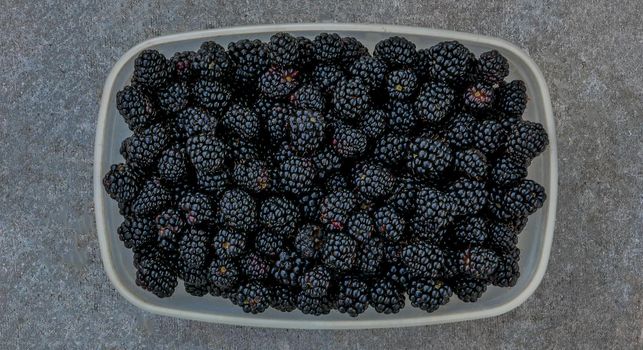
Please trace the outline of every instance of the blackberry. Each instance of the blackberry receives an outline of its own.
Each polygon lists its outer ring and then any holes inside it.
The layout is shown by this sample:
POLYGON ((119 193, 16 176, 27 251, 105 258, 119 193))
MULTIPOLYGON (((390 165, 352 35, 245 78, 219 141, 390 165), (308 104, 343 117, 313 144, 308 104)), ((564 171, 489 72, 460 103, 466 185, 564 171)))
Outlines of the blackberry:
POLYGON ((488 224, 484 218, 477 216, 468 216, 456 223, 453 229, 454 237, 457 243, 464 244, 482 244, 487 239, 489 232, 488 224))
POLYGON ((418 80, 416 75, 411 69, 403 69, 390 72, 387 77, 386 84, 386 88, 389 98, 394 99, 407 99, 413 96, 418 84, 418 80))
POLYGON ((546 198, 545 189, 539 184, 531 180, 523 180, 510 187, 505 189, 493 188, 490 192, 488 207, 493 216, 501 220, 506 220, 518 217, 524 217, 532 214, 538 209, 542 207, 546 198))
POLYGON ((315 111, 322 112, 326 109, 326 101, 325 97, 322 92, 314 85, 308 84, 303 85, 292 94, 289 99, 290 101, 295 107, 303 109, 310 109, 315 111))
POLYGON ((253 142, 252 141, 237 137, 232 137, 227 140, 227 148, 226 153, 228 162, 232 163, 236 161, 245 161, 259 158, 259 152, 258 145, 253 142))
POLYGON ((383 243, 379 238, 375 237, 363 242, 358 248, 358 255, 356 263, 356 270, 360 272, 362 275, 373 276, 379 273, 384 259, 385 252, 383 243))
POLYGON ((200 193, 185 193, 179 201, 178 206, 184 217, 186 222, 191 225, 199 224, 214 220, 215 209, 213 206, 209 197, 200 193))
POLYGON ((325 225, 331 230, 342 230, 346 225, 350 213, 355 207, 357 205, 355 196, 350 192, 346 190, 338 190, 329 193, 323 200, 320 207, 320 222, 325 225))
POLYGON ((526 163, 507 156, 498 157, 493 164, 489 173, 489 179, 492 183, 501 187, 514 184, 526 178, 528 174, 527 165, 526 163))
POLYGON ((406 159, 409 141, 409 138, 403 135, 399 135, 395 133, 389 133, 380 138, 377 142, 373 151, 374 157, 379 161, 390 166, 396 166, 406 159))
POLYGON ((397 178, 395 188, 393 192, 386 202, 403 215, 412 214, 415 209, 417 185, 417 181, 411 176, 406 175, 401 177, 397 178))
POLYGON ((337 310, 341 313, 348 313, 350 317, 355 317, 364 312, 368 308, 370 292, 368 284, 365 282, 353 277, 347 277, 340 282, 339 287, 339 292, 337 304, 337 310))
POLYGON ((491 120, 485 120, 475 124, 473 128, 473 146, 487 155, 495 153, 503 147, 506 141, 506 132, 501 123, 491 120))
POLYGON ((380 58, 383 61, 390 67, 394 68, 403 67, 411 67, 415 65, 418 59, 418 56, 415 44, 405 38, 397 36, 393 36, 377 43, 373 52, 373 56, 380 58))
POLYGON ((222 123, 225 128, 233 134, 236 135, 245 140, 249 140, 256 139, 259 134, 259 119, 256 113, 249 108, 238 104, 235 104, 229 108, 222 118, 222 123))
POLYGON ((152 215, 159 212, 169 205, 172 200, 172 197, 169 191, 163 186, 162 186, 158 178, 152 178, 147 180, 142 189, 132 204, 132 210, 135 215, 152 215))
POLYGON ((478 150, 474 149, 468 149, 460 151, 454 151, 453 166, 456 171, 474 180, 481 180, 485 178, 488 172, 489 167, 486 156, 478 150))
POLYGON ((418 95, 414 105, 419 118, 422 121, 433 124, 439 123, 446 119, 446 118, 452 110, 455 99, 455 91, 448 85, 444 83, 435 81, 424 84, 418 95))
POLYGON ((386 130, 388 123, 388 117, 387 113, 380 109, 371 109, 364 115, 361 124, 361 130, 369 139, 373 140, 377 140, 383 135, 386 130))
POLYGON ((466 80, 468 75, 470 74, 475 63, 475 56, 463 45, 456 41, 446 41, 437 44, 428 49, 428 54, 430 65, 430 72, 432 77, 437 80, 448 83, 461 83, 466 80))
POLYGON ((495 99, 495 93, 493 87, 487 84, 478 82, 474 84, 467 87, 464 93, 464 105, 469 108, 475 110, 484 110, 492 107, 495 99))
POLYGON ((326 297, 316 298, 308 296, 305 292, 300 292, 297 296, 296 303, 297 301, 297 308, 304 314, 308 314, 316 316, 324 315, 329 313, 331 309, 331 304, 330 300, 326 297))
POLYGON ((326 177, 325 187, 327 191, 348 190, 349 186, 348 182, 346 178, 341 172, 336 172, 326 177))
POLYGON ((330 64, 320 64, 315 66, 312 72, 312 82, 316 85, 320 87, 324 91, 328 91, 335 86, 338 82, 344 78, 344 74, 340 67, 336 65, 330 64))
POLYGON ((234 165, 233 178, 236 184, 254 193, 259 193, 267 190, 270 188, 271 180, 270 172, 265 162, 253 159, 251 160, 246 160, 238 162, 234 165))
POLYGON ((324 138, 325 121, 322 115, 318 112, 310 110, 298 110, 289 119, 290 135, 291 143, 295 150, 300 154, 312 154, 322 145, 324 138))
POLYGON ((270 306, 277 310, 284 312, 290 312, 296 309, 296 294, 294 290, 290 288, 284 286, 280 286, 276 288, 271 288, 272 296, 272 301, 270 306))
POLYGON ((509 75, 509 65, 507 59, 496 50, 493 50, 481 53, 477 61, 477 73, 485 82, 493 84, 500 83, 509 75))
POLYGON ((205 109, 192 107, 188 107, 176 115, 174 122, 174 127, 180 139, 184 139, 202 133, 213 133, 218 125, 217 119, 205 109))
POLYGON ((219 212, 218 210, 219 222, 228 228, 244 231, 248 231, 253 229, 256 227, 257 219, 257 206, 255 201, 247 192, 237 189, 230 189, 223 193, 218 204, 219 212))
POLYGON ((451 165, 453 158, 451 149, 447 143, 436 138, 420 136, 411 141, 409 145, 407 159, 407 167, 416 175, 427 178, 436 178, 441 174, 451 165))
POLYGON ((365 242, 371 239, 372 236, 375 231, 375 223, 373 218, 370 213, 364 210, 360 210, 355 212, 349 219, 347 223, 347 231, 349 235, 359 242, 365 242))
POLYGON ((177 276, 181 279, 186 283, 200 286, 209 285, 208 269, 208 265, 206 264, 196 266, 192 266, 185 263, 184 260, 179 260, 178 265, 177 276))
POLYGON ((342 39, 343 47, 342 54, 340 58, 340 62, 343 67, 348 70, 355 61, 360 58, 365 56, 369 56, 368 50, 360 41, 353 37, 343 37, 342 39))
POLYGON ((197 172, 197 178, 196 183, 198 189, 208 194, 213 195, 218 197, 226 188, 229 184, 229 177, 227 171, 216 171, 211 173, 205 172, 197 172))
POLYGON ((208 285, 198 285, 186 283, 184 283, 184 288, 187 293, 194 296, 200 297, 204 296, 209 293, 209 290, 208 285))
POLYGON ((337 232, 327 234, 322 250, 322 258, 325 265, 334 270, 340 272, 348 271, 354 266, 356 259, 357 242, 345 234, 337 232))
POLYGON ((126 86, 123 90, 119 91, 116 96, 117 108, 119 112, 127 124, 131 131, 135 131, 140 130, 150 125, 157 119, 158 113, 157 109, 152 100, 142 91, 139 88, 131 86, 126 86))
POLYGON ((163 151, 159 159, 158 166, 158 174, 161 179, 168 183, 173 184, 179 183, 185 180, 189 175, 187 154, 183 145, 179 144, 176 144, 163 151))
POLYGON ((378 89, 383 86, 388 69, 385 63, 378 58, 368 56, 364 56, 359 58, 350 66, 349 71, 352 77, 359 78, 373 90, 378 89))
POLYGON ((369 90, 367 86, 360 78, 352 78, 340 80, 335 87, 332 98, 332 105, 335 111, 343 118, 347 120, 357 120, 369 109, 370 99, 369 90))
POLYGON ((221 83, 209 80, 201 79, 194 84, 192 92, 196 104, 216 114, 218 114, 225 110, 232 100, 232 96, 229 87, 221 83))
POLYGON ((476 246, 476 247, 469 248, 457 252, 455 256, 455 264, 459 272, 476 278, 487 278, 491 276, 498 266, 499 260, 497 255, 492 251, 486 248, 476 246))
POLYGON ((157 297, 162 298, 169 297, 173 294, 178 282, 176 275, 169 266, 159 259, 151 258, 145 258, 140 261, 137 268, 135 284, 150 292, 154 293, 157 297))
POLYGON ((134 71, 132 77, 132 83, 138 86, 139 85, 146 89, 154 91, 164 86, 170 79, 171 68, 169 63, 165 56, 156 50, 150 49, 146 49, 138 55, 134 62, 134 71))
POLYGON ((342 165, 342 159, 332 147, 325 147, 317 152, 311 159, 317 171, 317 177, 321 179, 326 178, 328 174, 339 169, 342 165))
POLYGON ((375 200, 387 197, 392 191, 395 184, 395 179, 389 170, 375 163, 364 163, 356 165, 353 171, 353 183, 359 192, 367 198, 375 200))
POLYGON ((192 69, 199 74, 200 77, 207 79, 224 81, 231 74, 234 67, 234 63, 227 54, 222 46, 214 42, 210 41, 211 42, 204 42, 197 51, 196 55, 192 63, 192 69))
POLYGON ((526 226, 528 222, 528 218, 527 216, 523 216, 521 217, 515 217, 510 220, 503 223, 507 225, 517 234, 519 234, 526 226))
POLYGON ((299 61, 301 66, 307 68, 314 62, 314 46, 313 42, 309 39, 305 37, 296 37, 299 45, 299 61))
POLYGON ((140 181, 136 175, 130 170, 126 164, 121 163, 119 164, 114 164, 110 166, 110 170, 104 175, 102 182, 106 192, 110 197, 120 203, 127 203, 131 201, 135 198, 141 187, 140 181))
POLYGON ((311 297, 318 298, 322 297, 326 295, 330 286, 331 280, 331 273, 328 269, 323 266, 316 266, 303 274, 299 280, 299 284, 301 288, 302 292, 311 297))
POLYGON ((431 55, 429 49, 425 48, 417 51, 418 55, 417 62, 414 68, 419 80, 425 81, 430 79, 431 59, 431 55))
POLYGON ((376 230, 386 239, 393 242, 399 241, 403 237, 406 225, 404 218, 391 206, 384 206, 375 211, 374 217, 376 230))
POLYGON ((130 169, 135 169, 138 171, 145 171, 152 167, 163 150, 169 145, 170 139, 164 127, 160 124, 155 124, 133 135, 126 147, 126 152, 128 156, 127 163, 130 169))
POLYGON ((268 309, 268 308, 272 302, 272 294, 270 289, 260 282, 252 281, 241 285, 231 299, 234 304, 243 308, 243 312, 255 314, 261 313, 268 309))
POLYGON ((300 51, 299 40, 288 33, 280 32, 271 36, 269 44, 268 44, 270 52, 270 58, 273 64, 283 67, 289 67, 298 65, 299 61, 300 51))
POLYGON ((180 111, 187 107, 190 96, 190 90, 185 82, 175 82, 158 91, 157 96, 161 109, 168 113, 175 113, 180 111))
MULTIPOLYGON (((487 245, 492 248, 498 252, 510 252, 517 248, 516 247, 518 240, 517 234, 512 227, 503 223, 495 222, 490 225, 489 230, 487 245)), ((519 257, 519 251, 518 254, 519 257)))
POLYGON ((514 258, 510 255, 499 256, 497 267, 494 272, 490 277, 490 280, 493 285, 500 287, 512 287, 516 284, 518 279, 520 276, 518 260, 514 258))
POLYGON ((463 149, 468 148, 473 142, 473 137, 474 129, 477 125, 475 118, 469 114, 461 112, 453 116, 447 123, 441 133, 445 140, 447 140, 452 147, 463 149))
POLYGON ((455 205, 454 208, 454 214, 459 215, 472 215, 477 213, 486 206, 488 194, 484 182, 477 181, 464 178, 460 178, 448 186, 447 190, 448 194, 452 197, 455 205))
POLYGON ((238 283, 240 278, 240 274, 239 269, 237 265, 233 260, 229 259, 216 259, 211 262, 209 269, 209 279, 211 283, 220 288, 224 289, 231 288, 235 287, 238 283))
POLYGON ((315 178, 315 168, 311 161, 305 158, 293 156, 281 163, 278 170, 281 189, 286 192, 292 193, 296 195, 299 195, 308 191, 311 187, 315 178))
POLYGON ((255 252, 251 252, 239 260, 239 266, 241 270, 243 275, 247 277, 250 280, 263 280, 268 278, 270 274, 270 267, 267 261, 262 257, 255 252))
POLYGON ((413 233, 421 238, 427 238, 434 237, 435 233, 450 223, 453 219, 454 207, 455 205, 452 197, 445 193, 429 187, 423 187, 418 190, 416 198, 416 213, 412 220, 413 233))
POLYGON ((156 237, 155 232, 155 226, 154 221, 146 217, 126 217, 124 221, 120 225, 117 230, 118 237, 124 244, 125 248, 133 249, 141 247, 154 241, 156 237))
POLYGON ((194 167, 201 173, 213 173, 220 169, 226 157, 226 146, 221 140, 210 134, 201 134, 188 138, 186 145, 186 150, 194 167))
POLYGON ((478 279, 468 276, 462 276, 457 278, 452 282, 450 283, 454 292, 458 297, 461 300, 465 302, 476 302, 482 295, 486 291, 488 282, 484 280, 478 279))
POLYGON ((341 58, 343 51, 344 43, 342 39, 338 34, 334 33, 321 33, 315 37, 313 42, 314 54, 315 59, 321 62, 333 62, 337 61, 341 58))
POLYGON ((401 260, 408 270, 409 275, 416 278, 433 278, 441 276, 444 263, 444 255, 441 249, 434 245, 424 242, 418 242, 407 245, 402 249, 401 260))
MULTIPOLYGON (((273 144, 283 140, 288 136, 288 131, 287 126, 292 114, 292 109, 288 106, 282 103, 274 103, 264 112, 258 112, 261 119, 264 121, 270 140, 273 144)), ((257 103, 262 100, 256 100, 258 101, 255 105, 255 110, 257 110, 257 103)))
POLYGON ((370 304, 378 313, 391 314, 397 314, 405 305, 405 299, 404 294, 400 292, 397 286, 389 280, 385 279, 380 279, 371 286, 370 293, 370 304))
POLYGON ((528 121, 521 121, 513 125, 507 139, 507 145, 506 154, 515 159, 529 161, 544 151, 549 143, 547 134, 542 124, 528 121))
POLYGON ((309 221, 313 221, 319 219, 319 208, 325 192, 318 188, 313 188, 308 192, 304 194, 298 198, 298 204, 301 210, 302 218, 309 221))
POLYGON ((299 257, 295 252, 284 252, 286 251, 280 253, 278 258, 271 270, 271 273, 275 280, 284 285, 293 287, 300 285, 300 277, 302 276, 309 265, 309 260, 299 257))
POLYGON ((306 259, 318 259, 323 245, 323 232, 319 227, 311 224, 308 224, 300 226, 295 237, 294 245, 295 249, 300 256, 306 259))
POLYGON ((263 72, 269 68, 270 64, 269 50, 268 45, 258 40, 243 39, 236 42, 232 42, 228 44, 228 54, 231 59, 236 65, 237 72, 236 76, 241 77, 245 82, 250 83, 259 77, 263 72))
POLYGON ((411 277, 409 273, 409 269, 403 264, 399 263, 395 263, 389 265, 385 275, 386 279, 387 279, 395 283, 396 287, 401 288, 408 288, 411 280, 411 277))
POLYGON ((179 213, 173 209, 167 209, 159 214, 155 219, 157 232, 157 240, 159 247, 169 252, 176 252, 178 248, 178 242, 182 233, 185 228, 185 222, 179 213))
POLYGON ((300 218, 299 208, 297 206, 294 202, 284 197, 270 197, 262 202, 261 205, 259 215, 260 223, 265 227, 272 231, 280 234, 283 236, 287 236, 293 233, 300 218))
POLYGON ((284 240, 284 235, 280 233, 276 233, 268 230, 263 230, 258 232, 255 238, 255 250, 261 254, 267 257, 272 257, 277 255, 284 250, 285 243, 284 240))
POLYGON ((170 59, 170 65, 175 77, 182 81, 189 81, 195 76, 195 72, 192 68, 192 64, 196 58, 196 52, 192 51, 184 51, 180 52, 176 52, 170 59))
POLYGON ((335 129, 333 135, 332 144, 337 154, 345 158, 353 158, 361 155, 366 151, 367 143, 367 137, 362 132, 355 128, 340 123, 335 129))
POLYGON ((392 131, 403 134, 410 134, 417 125, 418 117, 415 111, 412 103, 407 101, 394 100, 389 102, 386 106, 389 113, 389 125, 392 131))
POLYGON ((421 279, 419 280, 413 280, 410 284, 408 291, 409 298, 411 302, 411 305, 427 312, 434 312, 441 306, 447 304, 452 294, 452 289, 441 280, 427 279, 421 279))
POLYGON ((498 88, 496 102, 496 108, 502 112, 514 116, 519 116, 523 114, 528 100, 526 92, 526 87, 523 81, 519 80, 515 80, 502 85, 498 88))
POLYGON ((211 249, 210 244, 210 233, 204 230, 192 227, 186 231, 179 241, 179 261, 183 266, 195 268, 205 267, 208 255, 211 249))
POLYGON ((242 255, 246 252, 247 244, 247 238, 246 234, 238 231, 230 230, 222 228, 213 236, 213 245, 214 253, 219 257, 225 259, 238 257, 242 255))
POLYGON ((299 85, 299 71, 291 68, 284 69, 273 67, 261 75, 259 79, 259 88, 262 94, 271 98, 282 98, 287 96, 295 90, 299 85))

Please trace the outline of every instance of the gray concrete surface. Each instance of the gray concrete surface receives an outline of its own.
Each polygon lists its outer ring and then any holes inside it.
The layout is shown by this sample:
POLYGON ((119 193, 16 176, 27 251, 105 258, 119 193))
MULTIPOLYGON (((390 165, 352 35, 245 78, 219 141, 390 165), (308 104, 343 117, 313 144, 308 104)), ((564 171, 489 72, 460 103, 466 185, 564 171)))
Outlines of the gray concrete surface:
POLYGON ((85 1, 2 1, 0 8, 0 269, 0 348, 266 348, 270 349, 329 348, 375 349, 381 348, 642 348, 643 282, 642 276, 643 170, 643 2, 637 0, 615 1, 428 1, 275 1, 167 1, 161 0, 85 1), (92 157, 95 122, 102 85, 109 69, 128 48, 145 39, 159 35, 191 30, 246 24, 313 21, 374 22, 424 26, 485 34, 506 39, 525 49, 541 67, 551 90, 558 131, 560 166, 560 195, 556 233, 548 272, 536 293, 523 305, 509 313, 492 319, 438 326, 385 330, 345 331, 309 331, 253 329, 179 320, 148 314, 127 303, 110 284, 101 266, 93 217, 92 192, 92 157))

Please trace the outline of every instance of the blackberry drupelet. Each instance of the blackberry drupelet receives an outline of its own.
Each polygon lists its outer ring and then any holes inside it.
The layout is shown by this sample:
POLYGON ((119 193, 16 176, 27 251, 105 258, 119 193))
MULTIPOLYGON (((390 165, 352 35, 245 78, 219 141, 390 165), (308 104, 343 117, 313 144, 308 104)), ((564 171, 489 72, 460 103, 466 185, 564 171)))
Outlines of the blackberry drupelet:
POLYGON ((304 273, 299 279, 299 285, 301 288, 302 292, 311 297, 318 298, 325 296, 328 292, 330 286, 332 274, 326 267, 320 265, 313 268, 304 273))
POLYGON ((449 114, 453 108, 453 106, 455 99, 455 90, 448 85, 444 83, 436 81, 425 83, 419 93, 414 105, 418 115, 419 119, 427 123, 434 124, 442 122, 449 114))
POLYGON ((514 80, 499 87, 497 91, 496 106, 497 109, 509 115, 516 116, 522 115, 526 107, 528 99, 526 93, 526 88, 524 82, 520 80, 514 80))
POLYGON ((192 92, 195 101, 197 105, 207 109, 214 114, 218 115, 225 110, 232 100, 232 94, 229 87, 219 82, 202 79, 196 82, 193 87, 192 92))
POLYGON ((509 75, 509 65, 507 59, 496 50, 492 50, 480 54, 477 63, 477 73, 485 82, 493 84, 500 83, 509 75))
POLYGON ((161 109, 167 113, 175 113, 180 111, 187 107, 191 92, 186 82, 176 82, 168 85, 164 88, 158 91, 157 94, 158 99, 161 109))
POLYGON ((331 269, 340 272, 345 272, 353 268, 357 257, 357 242, 344 233, 334 232, 332 233, 328 233, 324 242, 322 249, 322 259, 324 264, 331 269))
POLYGON ((223 193, 218 203, 218 215, 219 223, 231 229, 235 229, 243 231, 248 231, 253 229, 256 227, 257 219, 257 205, 255 201, 247 192, 237 189, 230 189, 223 193))
POLYGON ((451 165, 453 158, 451 149, 447 143, 437 138, 420 136, 411 141, 408 148, 407 161, 407 166, 415 175, 430 179, 438 177, 451 165))
POLYGON ((236 287, 240 279, 240 272, 238 267, 234 260, 230 259, 223 259, 219 258, 212 261, 209 267, 209 279, 211 283, 220 288, 225 289, 236 287))
POLYGON ((209 222, 214 220, 214 214, 217 209, 213 206, 211 198, 204 194, 193 192, 195 193, 187 193, 180 198, 178 205, 178 207, 188 224, 193 225, 209 222))
POLYGON ((394 68, 403 67, 411 67, 415 65, 418 59, 418 56, 415 44, 405 38, 397 36, 393 36, 377 43, 373 52, 373 56, 379 58, 383 61, 390 67, 394 68))
POLYGON ((503 155, 496 159, 492 165, 489 175, 489 179, 491 183, 501 187, 512 185, 527 177, 528 173, 527 169, 527 165, 525 162, 517 160, 505 155, 503 155))
POLYGON ((135 215, 143 216, 144 215, 152 215, 157 213, 166 208, 172 202, 172 196, 168 190, 168 189, 163 186, 158 178, 152 178, 147 180, 138 195, 133 201, 132 206, 132 210, 135 215))
POLYGON ((360 78, 365 84, 369 86, 371 90, 376 90, 383 86, 388 69, 385 63, 380 60, 379 58, 367 56, 363 56, 358 59, 350 66, 349 71, 350 75, 355 78, 360 78))
POLYGON ((315 178, 315 167, 309 159, 293 156, 281 163, 278 170, 281 190, 298 196, 308 191, 311 187, 315 178))
POLYGON ((196 56, 192 63, 192 68, 201 78, 212 80, 225 80, 233 72, 234 64, 222 46, 211 41, 209 42, 204 42, 196 53, 196 56))
POLYGON ((465 245, 469 244, 478 245, 483 244, 489 235, 489 229, 487 221, 483 217, 477 216, 468 216, 459 220, 453 227, 453 235, 456 242, 465 245))
POLYGON ((521 121, 515 124, 514 124, 507 138, 507 147, 506 152, 508 156, 518 160, 530 161, 544 151, 548 144, 548 136, 542 124, 528 121, 521 121))
POLYGON ((241 285, 231 299, 234 304, 243 308, 243 312, 255 314, 261 313, 268 309, 268 308, 272 302, 272 294, 270 288, 260 282, 255 281, 251 281, 241 285))
POLYGON ((368 50, 360 41, 353 37, 343 37, 342 40, 343 47, 342 54, 339 60, 340 64, 344 69, 348 70, 355 61, 361 57, 369 56, 368 50))
POLYGON ((308 109, 320 112, 326 111, 326 99, 321 90, 314 85, 310 84, 305 84, 295 91, 289 98, 291 104, 298 108, 304 109, 308 109))
POLYGON ((342 230, 346 225, 350 212, 354 209, 357 204, 355 196, 350 192, 346 190, 338 190, 329 193, 323 200, 320 207, 320 220, 322 224, 326 225, 328 229, 338 231, 342 230))
POLYGON ((297 253, 302 257, 306 259, 316 260, 320 258, 323 245, 323 233, 320 227, 310 224, 306 224, 301 226, 300 226, 295 237, 294 246, 297 253))
POLYGON ((495 93, 493 87, 487 84, 478 82, 474 84, 467 87, 464 93, 464 105, 470 109, 478 111, 487 109, 492 107, 495 99, 495 93))
POLYGON ((359 242, 365 242, 371 239, 375 231, 375 224, 373 216, 367 211, 363 210, 355 211, 348 220, 347 225, 347 231, 349 235, 359 242))
POLYGON ((104 175, 102 182, 106 192, 110 197, 120 203, 127 203, 133 200, 137 195, 141 187, 142 187, 139 178, 130 170, 126 164, 120 163, 118 164, 114 164, 110 166, 110 170, 104 175))
POLYGON ((485 120, 477 123, 473 127, 473 146, 487 155, 493 154, 501 149, 505 144, 507 136, 506 132, 501 123, 491 120, 485 120))
POLYGON ((432 78, 442 82, 459 84, 467 80, 467 76, 470 74, 475 63, 475 56, 463 45, 456 41, 445 41, 433 46, 428 50, 428 54, 430 65, 430 71, 432 78))
POLYGON ((297 301, 297 308, 304 314, 308 314, 316 316, 324 315, 330 313, 331 308, 331 304, 330 299, 326 297, 316 298, 308 296, 305 292, 300 292, 297 296, 296 303, 297 301))
POLYGON ((239 104, 236 104, 231 106, 222 118, 222 124, 229 132, 245 140, 251 140, 256 139, 259 135, 260 130, 259 123, 259 119, 257 115, 254 111, 247 107, 239 104))
POLYGON ((270 98, 284 98, 294 91, 300 85, 299 71, 291 68, 285 69, 274 67, 268 70, 259 77, 259 84, 258 86, 262 94, 270 98))
POLYGON ((539 184, 531 180, 522 180, 511 187, 504 189, 498 188, 494 188, 490 191, 488 208, 494 217, 501 220, 506 220, 519 217, 525 217, 532 214, 538 209, 542 207, 546 198, 545 189, 539 184))
POLYGON ((299 65, 300 51, 299 40, 288 33, 280 32, 272 35, 268 44, 270 56, 270 58, 273 64, 283 67, 290 67, 299 65))
POLYGON ((383 206, 375 211, 374 216, 376 230, 381 236, 390 241, 395 242, 399 241, 403 236, 405 231, 406 223, 405 219, 391 206, 383 206))
POLYGON ((460 273, 468 275, 477 278, 489 278, 494 272, 498 266, 499 260, 497 255, 492 250, 478 246, 458 251, 455 256, 455 261, 456 267, 460 273))
POLYGON ((309 266, 309 260, 300 257, 294 252, 289 252, 285 251, 280 253, 278 258, 271 270, 271 274, 275 280, 283 285, 294 287, 299 285, 301 277, 309 266))
POLYGON ((370 304, 378 313, 391 314, 397 314, 405 305, 405 298, 402 292, 400 292, 399 287, 395 285, 395 283, 385 278, 377 281, 371 286, 370 293, 370 304))
POLYGON ((338 34, 334 33, 321 33, 314 38, 313 43, 314 53, 314 57, 317 61, 322 62, 335 62, 339 61, 343 53, 344 43, 342 39, 338 34))
POLYGON ((362 155, 366 150, 368 141, 366 135, 359 130, 350 126, 343 124, 338 124, 334 131, 332 141, 332 146, 337 153, 344 158, 352 158, 362 155))
POLYGON ((153 258, 146 258, 141 260, 138 264, 135 283, 142 288, 153 293, 160 298, 170 297, 173 293, 178 283, 176 275, 169 266, 159 259, 153 258))
POLYGON ((215 255, 223 259, 230 258, 235 258, 239 257, 245 253, 247 249, 247 234, 237 231, 222 228, 213 236, 213 248, 215 255))
POLYGON ((201 134, 188 138, 186 145, 186 149, 192 163, 198 172, 203 173, 213 173, 220 169, 226 157, 226 146, 221 140, 210 134, 201 134))
POLYGON ((263 161, 252 159, 237 162, 234 166, 233 173, 233 181, 239 186, 253 193, 259 193, 264 192, 270 189, 272 180, 271 177, 270 170, 265 162, 263 161))
POLYGON ((280 286, 276 288, 271 288, 272 296, 272 301, 270 306, 277 310, 284 312, 290 312, 296 310, 296 293, 294 289, 283 286, 280 286))
POLYGON ((348 316, 355 317, 364 312, 368 308, 369 304, 370 289, 367 283, 354 277, 348 277, 339 282, 339 291, 337 303, 337 310, 341 313, 348 313, 348 316))
POLYGON ((294 233, 301 216, 297 205, 292 201, 284 197, 279 196, 268 198, 261 203, 259 214, 259 220, 262 225, 268 229, 283 236, 288 236, 294 233))
POLYGON ((407 267, 409 275, 414 278, 420 279, 429 278, 433 278, 441 276, 444 263, 444 256, 443 252, 438 246, 424 242, 418 242, 407 245, 403 249, 401 255, 401 262, 407 267))
POLYGON ((150 49, 146 49, 138 55, 134 62, 134 70, 132 78, 133 84, 153 91, 163 87, 169 80, 171 72, 171 68, 169 63, 165 56, 156 50, 150 49))
POLYGON ((441 306, 447 304, 452 294, 452 289, 441 280, 428 279, 412 280, 411 282, 408 291, 409 298, 411 302, 411 305, 427 312, 434 312, 441 306))
POLYGON ((359 78, 341 79, 335 86, 332 97, 332 106, 339 116, 346 120, 359 120, 363 114, 367 111, 370 105, 370 98, 368 86, 359 78))
POLYGON ((125 247, 131 249, 135 249, 155 241, 156 237, 155 222, 146 217, 126 217, 117 230, 118 237, 123 242, 125 247))
POLYGON ((472 215, 477 213, 484 208, 487 202, 488 193, 485 187, 485 183, 480 181, 473 180, 465 178, 460 178, 452 183, 447 187, 447 191, 454 201, 454 215, 472 215))
POLYGON ((158 111, 152 99, 147 96, 141 89, 131 86, 126 86, 123 90, 119 91, 116 96, 117 108, 119 112, 132 131, 138 131, 150 125, 157 119, 158 111))
POLYGON ((486 156, 483 153, 476 149, 467 149, 460 151, 455 151, 453 159, 453 167, 457 172, 475 180, 483 180, 487 175, 489 167, 486 156))
POLYGON ((375 163, 363 163, 361 164, 357 164, 353 169, 353 184, 360 193, 367 198, 374 200, 388 197, 392 192, 395 185, 395 178, 387 168, 375 163))
POLYGON ((292 145, 297 152, 303 155, 312 154, 318 150, 324 141, 325 136, 324 131, 326 126, 324 117, 318 112, 310 110, 297 110, 289 119, 290 140, 292 145))
POLYGON ((456 278, 456 279, 449 283, 452 287, 453 291, 458 297, 458 298, 464 302, 475 302, 483 295, 487 288, 488 282, 484 280, 479 279, 468 276, 461 276, 456 278))
POLYGON ((158 167, 158 176, 164 181, 171 184, 176 184, 185 181, 189 174, 188 164, 189 163, 185 148, 182 144, 175 144, 164 151, 159 158, 158 167))
POLYGON ((387 76, 386 83, 386 88, 389 98, 394 99, 410 99, 414 94, 418 84, 418 80, 416 74, 410 69, 401 69, 390 72, 387 76))
POLYGON ((181 81, 189 81, 196 76, 196 72, 192 69, 192 65, 196 58, 196 52, 192 51, 184 51, 180 52, 176 52, 170 59, 170 65, 175 77, 181 81))

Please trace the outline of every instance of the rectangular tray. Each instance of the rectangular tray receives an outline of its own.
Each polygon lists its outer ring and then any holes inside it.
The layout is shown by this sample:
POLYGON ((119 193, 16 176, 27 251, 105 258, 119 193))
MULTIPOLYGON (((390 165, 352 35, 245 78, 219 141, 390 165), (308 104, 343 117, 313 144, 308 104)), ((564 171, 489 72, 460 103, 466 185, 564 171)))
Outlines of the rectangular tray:
POLYGON ((556 136, 549 93, 542 73, 524 51, 501 39, 472 34, 405 26, 321 23, 317 24, 294 24, 236 27, 184 33, 154 38, 138 44, 122 56, 114 66, 105 82, 96 131, 94 169, 94 195, 96 222, 102 260, 108 277, 121 295, 139 308, 158 314, 204 321, 247 326, 285 328, 328 329, 384 328, 426 325, 476 319, 494 316, 510 311, 525 301, 535 290, 541 281, 547 267, 553 236, 557 198, 557 159, 556 136), (148 48, 155 48, 169 57, 176 51, 196 50, 202 41, 213 40, 225 46, 230 42, 245 38, 268 40, 271 35, 280 30, 313 38, 319 32, 336 32, 343 36, 355 36, 371 50, 378 41, 394 35, 404 36, 415 43, 419 50, 445 40, 457 40, 477 54, 494 48, 507 57, 512 72, 508 79, 522 79, 526 84, 529 101, 524 118, 542 123, 549 134, 549 146, 545 152, 533 161, 528 176, 546 187, 548 197, 544 207, 529 218, 529 223, 520 235, 519 246, 521 250, 520 268, 521 276, 514 288, 499 288, 491 286, 485 295, 476 303, 463 303, 454 296, 448 304, 430 314, 408 305, 396 315, 377 314, 372 308, 357 318, 352 318, 334 311, 328 315, 317 317, 305 315, 297 311, 284 313, 271 309, 260 315, 247 314, 227 300, 208 296, 200 298, 187 294, 180 284, 172 298, 160 299, 136 286, 131 252, 117 238, 116 230, 122 220, 115 202, 108 197, 102 187, 101 181, 110 164, 124 161, 118 152, 121 141, 131 133, 116 110, 115 93, 128 84, 133 70, 133 61, 139 52, 148 48))

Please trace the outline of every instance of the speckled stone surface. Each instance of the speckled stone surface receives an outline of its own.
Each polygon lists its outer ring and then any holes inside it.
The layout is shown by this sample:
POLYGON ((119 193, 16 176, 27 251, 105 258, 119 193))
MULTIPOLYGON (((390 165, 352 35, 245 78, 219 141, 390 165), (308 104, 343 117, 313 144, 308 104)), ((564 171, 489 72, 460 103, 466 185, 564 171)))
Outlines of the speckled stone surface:
POLYGON ((641 348, 643 344, 643 280, 642 276, 643 180, 643 2, 637 0, 615 1, 404 1, 215 1, 24 1, 2 1, 0 16, 0 287, 0 348, 191 348, 270 349, 333 348, 371 349, 380 348, 641 348), (92 165, 94 130, 101 90, 109 69, 128 48, 150 37, 183 31, 248 24, 320 21, 387 23, 422 26, 478 33, 503 38, 526 50, 542 69, 551 91, 559 141, 560 191, 558 217, 549 269, 536 294, 512 312, 492 319, 437 326, 384 330, 344 331, 310 331, 255 329, 194 322, 152 315, 132 306, 113 289, 102 268, 94 224, 92 197, 92 165))

